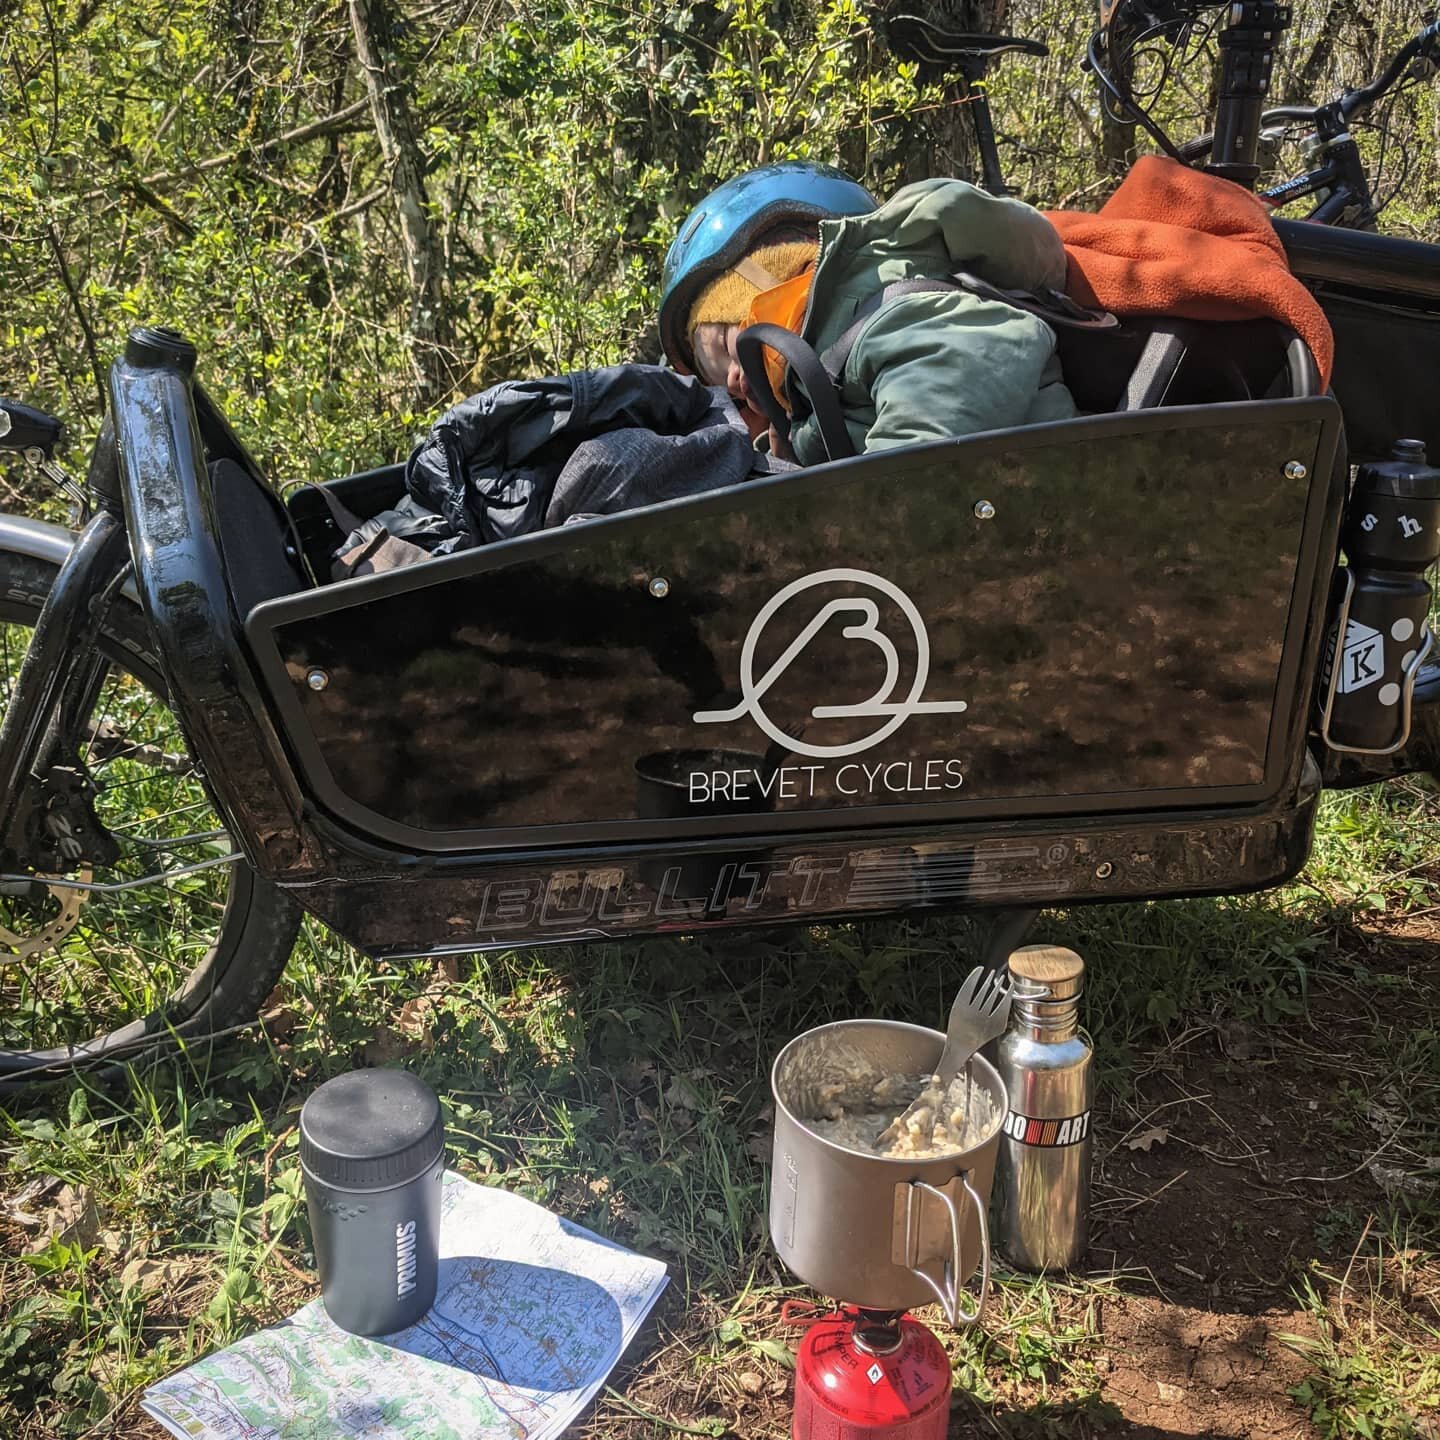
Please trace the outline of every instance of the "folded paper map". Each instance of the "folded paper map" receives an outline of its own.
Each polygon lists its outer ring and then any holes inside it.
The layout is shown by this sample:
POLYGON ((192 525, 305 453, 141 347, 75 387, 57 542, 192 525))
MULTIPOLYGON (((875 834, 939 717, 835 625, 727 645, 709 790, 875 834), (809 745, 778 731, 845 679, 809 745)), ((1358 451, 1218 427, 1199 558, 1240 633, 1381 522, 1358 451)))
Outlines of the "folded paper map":
POLYGON ((160 1382, 147 1392, 142 1407, 181 1440, 416 1440, 543 1440, 561 1434, 598 1390, 667 1282, 664 1264, 629 1252, 515 1195, 476 1185, 446 1171, 443 1184, 439 1282, 435 1304, 419 1323, 393 1335, 366 1340, 338 1329, 317 1299, 279 1326, 257 1333, 160 1382))

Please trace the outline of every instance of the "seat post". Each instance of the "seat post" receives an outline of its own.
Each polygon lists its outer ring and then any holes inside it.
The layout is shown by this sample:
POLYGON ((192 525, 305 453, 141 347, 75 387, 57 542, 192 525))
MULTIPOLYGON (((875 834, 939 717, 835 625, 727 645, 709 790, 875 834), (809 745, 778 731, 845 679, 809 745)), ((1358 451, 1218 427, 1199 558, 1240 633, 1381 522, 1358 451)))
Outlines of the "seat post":
POLYGON ((1261 170, 1256 158, 1262 110, 1271 84, 1275 52, 1291 19, 1291 5, 1273 0, 1241 0, 1231 7, 1230 23, 1218 37, 1222 60, 1215 124, 1215 139, 1208 170, 1253 190, 1261 170))
POLYGON ((983 187, 990 194, 1003 197, 1012 193, 1005 183, 988 98, 986 57, 978 56, 964 60, 961 67, 967 102, 969 106, 979 154, 983 187))

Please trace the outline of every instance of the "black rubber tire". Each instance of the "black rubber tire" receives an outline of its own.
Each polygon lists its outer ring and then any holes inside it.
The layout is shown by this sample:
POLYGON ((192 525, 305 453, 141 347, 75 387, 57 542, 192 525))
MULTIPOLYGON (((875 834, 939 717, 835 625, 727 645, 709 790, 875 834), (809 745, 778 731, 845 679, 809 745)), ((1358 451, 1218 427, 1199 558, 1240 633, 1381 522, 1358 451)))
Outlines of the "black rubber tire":
MULTIPOLYGON (((240 862, 228 867, 230 882, 214 945, 190 972, 164 1008, 83 1042, 57 1049, 29 1051, 0 1050, 0 1090, 59 1079, 76 1069, 129 1063, 184 1040, 189 1049, 253 1019, 288 964, 302 913, 288 896, 240 862)), ((167 689, 146 621, 139 607, 123 595, 112 605, 100 639, 102 652, 164 703, 167 689)), ((0 621, 32 625, 58 572, 52 564, 0 548, 0 621)))

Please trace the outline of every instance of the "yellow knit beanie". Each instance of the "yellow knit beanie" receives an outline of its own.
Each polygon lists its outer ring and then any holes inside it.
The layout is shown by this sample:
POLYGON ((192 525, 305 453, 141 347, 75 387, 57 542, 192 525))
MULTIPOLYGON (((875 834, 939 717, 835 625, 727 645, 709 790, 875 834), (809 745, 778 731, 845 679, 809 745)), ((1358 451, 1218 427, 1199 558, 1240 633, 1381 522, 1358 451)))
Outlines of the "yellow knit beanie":
POLYGON ((710 281, 700 293, 690 309, 686 330, 688 338, 701 323, 743 324, 756 295, 797 275, 817 257, 818 240, 798 240, 759 246, 710 281))

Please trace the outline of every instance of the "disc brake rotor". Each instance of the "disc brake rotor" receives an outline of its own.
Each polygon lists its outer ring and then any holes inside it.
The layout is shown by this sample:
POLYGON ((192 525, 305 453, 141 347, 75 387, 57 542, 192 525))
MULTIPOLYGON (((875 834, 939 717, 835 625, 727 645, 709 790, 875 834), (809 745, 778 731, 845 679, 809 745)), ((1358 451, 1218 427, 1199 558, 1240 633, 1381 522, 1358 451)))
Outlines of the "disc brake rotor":
MULTIPOLYGON (((76 925, 88 895, 87 891, 57 886, 47 886, 47 893, 59 906, 59 913, 28 935, 19 934, 0 922, 0 960, 11 958, 23 960, 49 949, 67 937, 76 925)), ((90 883, 93 871, 87 867, 77 872, 73 879, 82 884, 90 883)), ((36 876, 37 881, 43 884, 48 877, 36 876)))

